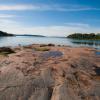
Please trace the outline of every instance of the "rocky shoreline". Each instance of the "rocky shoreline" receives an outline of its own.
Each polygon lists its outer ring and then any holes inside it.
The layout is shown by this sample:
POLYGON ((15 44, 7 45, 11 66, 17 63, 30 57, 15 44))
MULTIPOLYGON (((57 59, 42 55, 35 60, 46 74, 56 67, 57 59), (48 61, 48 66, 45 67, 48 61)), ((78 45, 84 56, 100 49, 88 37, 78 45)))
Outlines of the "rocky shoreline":
POLYGON ((75 48, 76 47, 62 46, 56 46, 52 44, 45 45, 45 44, 41 45, 37 44, 32 44, 34 45, 25 46, 21 46, 13 48, 0 48, 0 100, 100 100, 100 55, 95 54, 96 50, 92 48, 83 47, 79 47, 75 48))

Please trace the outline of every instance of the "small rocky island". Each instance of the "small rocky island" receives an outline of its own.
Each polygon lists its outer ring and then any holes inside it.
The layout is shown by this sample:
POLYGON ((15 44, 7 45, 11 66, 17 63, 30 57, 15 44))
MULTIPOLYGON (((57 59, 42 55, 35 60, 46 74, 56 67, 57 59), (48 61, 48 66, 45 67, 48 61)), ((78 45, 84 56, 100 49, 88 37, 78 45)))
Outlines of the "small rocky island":
POLYGON ((45 45, 45 44, 40 45, 32 44, 34 45, 25 46, 21 46, 13 48, 5 47, 0 48, 0 100, 100 100, 100 55, 98 54, 96 49, 84 47, 80 47, 74 48, 76 47, 63 46, 59 46, 52 44, 45 45))
POLYGON ((88 40, 100 40, 100 33, 94 34, 96 33, 89 33, 91 34, 83 33, 85 34, 81 33, 76 33, 72 34, 66 37, 68 38, 75 39, 88 40))

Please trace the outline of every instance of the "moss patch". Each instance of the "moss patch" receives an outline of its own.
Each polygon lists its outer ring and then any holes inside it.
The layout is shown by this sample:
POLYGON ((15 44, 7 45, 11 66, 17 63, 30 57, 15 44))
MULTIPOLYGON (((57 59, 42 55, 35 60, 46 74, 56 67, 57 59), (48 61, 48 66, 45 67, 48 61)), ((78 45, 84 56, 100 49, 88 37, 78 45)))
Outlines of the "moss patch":
POLYGON ((36 50, 34 51, 49 51, 51 49, 43 47, 42 47, 33 48, 36 50))
POLYGON ((8 52, 0 52, 0 55, 5 56, 6 56, 11 53, 8 52))

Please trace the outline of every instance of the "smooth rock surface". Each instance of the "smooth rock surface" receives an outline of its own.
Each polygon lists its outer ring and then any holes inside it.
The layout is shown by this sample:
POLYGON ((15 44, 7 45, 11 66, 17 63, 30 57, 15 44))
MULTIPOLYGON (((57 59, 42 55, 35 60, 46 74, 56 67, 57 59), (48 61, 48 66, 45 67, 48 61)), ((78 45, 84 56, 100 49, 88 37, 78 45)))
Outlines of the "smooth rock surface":
POLYGON ((18 47, 12 50, 17 53, 10 54, 7 56, 1 57, 0 55, 0 100, 100 100, 100 76, 99 72, 100 68, 100 57, 95 55, 95 50, 91 48, 80 48, 82 47, 76 48, 72 48, 72 47, 45 45, 45 48, 49 48, 51 50, 49 51, 33 51, 33 49, 37 47, 41 48, 41 46, 39 45, 30 45, 32 46, 27 46, 27 48, 18 47), (56 57, 55 54, 53 58, 51 55, 57 51, 56 52, 56 57), (47 56, 44 58, 45 55, 49 55, 47 54, 50 53, 50 56, 47 56), (57 54, 60 53, 61 55, 57 54))

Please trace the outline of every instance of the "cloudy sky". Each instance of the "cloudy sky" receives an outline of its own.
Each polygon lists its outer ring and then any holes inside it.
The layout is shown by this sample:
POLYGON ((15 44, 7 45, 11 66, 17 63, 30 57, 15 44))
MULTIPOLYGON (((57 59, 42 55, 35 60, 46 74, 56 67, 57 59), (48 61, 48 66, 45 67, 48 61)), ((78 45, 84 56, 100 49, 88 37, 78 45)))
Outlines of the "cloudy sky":
POLYGON ((0 0, 0 30, 15 34, 31 34, 53 36, 65 36, 75 32, 100 32, 100 0, 0 0))

